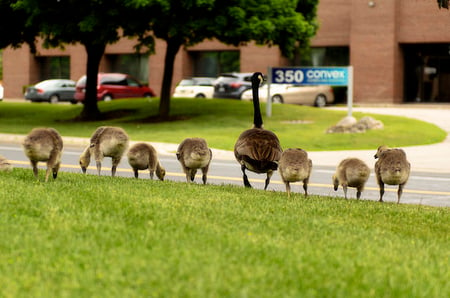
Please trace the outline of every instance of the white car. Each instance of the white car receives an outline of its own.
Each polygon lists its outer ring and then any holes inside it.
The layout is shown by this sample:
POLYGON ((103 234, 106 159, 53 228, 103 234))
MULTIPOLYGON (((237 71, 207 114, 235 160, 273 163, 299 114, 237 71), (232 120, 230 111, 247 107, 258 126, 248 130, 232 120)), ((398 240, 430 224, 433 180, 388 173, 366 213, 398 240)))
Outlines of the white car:
POLYGON ((173 94, 172 97, 200 98, 213 98, 214 88, 213 83, 216 78, 204 77, 192 77, 194 78, 185 79, 181 80, 177 85, 173 94))
MULTIPOLYGON (((322 107, 326 105, 334 102, 334 95, 332 87, 327 85, 317 85, 313 86, 309 85, 301 85, 279 84, 271 84, 270 89, 270 95, 273 103, 280 103, 295 104, 310 105, 318 107, 322 107)), ((267 101, 267 84, 266 84, 259 88, 259 95, 261 103, 267 101)), ((253 97, 252 94, 252 90, 247 90, 242 95, 241 99, 244 100, 251 101, 253 97)))

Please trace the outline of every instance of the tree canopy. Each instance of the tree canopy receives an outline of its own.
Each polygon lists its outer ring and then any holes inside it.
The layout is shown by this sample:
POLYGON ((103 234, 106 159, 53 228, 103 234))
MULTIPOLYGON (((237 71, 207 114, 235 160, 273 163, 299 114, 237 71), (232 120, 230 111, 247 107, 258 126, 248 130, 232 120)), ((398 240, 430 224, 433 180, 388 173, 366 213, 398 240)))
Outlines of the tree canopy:
POLYGON ((84 119, 97 119, 100 114, 97 103, 96 90, 98 73, 100 61, 105 51, 106 45, 115 43, 123 36, 137 36, 138 34, 131 31, 135 28, 134 23, 143 22, 134 17, 135 9, 128 6, 128 1, 116 0, 19 0, 10 2, 16 2, 12 5, 14 12, 27 15, 24 22, 26 28, 33 28, 38 32, 38 36, 42 38, 46 47, 62 47, 66 44, 82 44, 85 48, 87 55, 86 75, 87 73, 86 93, 83 110, 80 116, 84 119))
POLYGON ((287 57, 292 57, 296 49, 300 46, 307 46, 310 38, 315 35, 317 29, 316 18, 316 8, 318 0, 201 0, 131 0, 132 5, 143 8, 141 12, 150 18, 145 32, 149 32, 157 38, 164 40, 167 44, 165 60, 165 65, 160 103, 159 115, 163 118, 168 117, 170 109, 170 96, 172 76, 175 57, 181 47, 191 46, 207 39, 215 38, 225 43, 239 46, 254 40, 259 45, 279 46, 282 54, 287 57))
MULTIPOLYGON (((13 30, 2 45, 7 44, 18 45, 36 35, 44 39, 44 45, 53 47, 79 43, 85 47, 88 56, 86 94, 82 117, 88 119, 96 119, 99 114, 96 98, 97 75, 101 58, 104 53, 106 45, 117 42, 123 36, 138 36, 138 46, 145 46, 152 51, 155 37, 164 40, 167 44, 159 113, 160 118, 168 118, 170 110, 170 93, 175 57, 180 48, 197 44, 206 39, 215 38, 227 44, 240 45, 253 41, 261 45, 278 46, 285 57, 292 57, 298 47, 307 46, 309 40, 317 31, 316 16, 317 0, 131 0, 20 0, 10 1, 0 0, 1 15, 10 12, 17 16, 17 30, 13 30)), ((10 18, 2 18, 1 23, 10 18)), ((5 31, 2 23, 1 33, 5 31)))

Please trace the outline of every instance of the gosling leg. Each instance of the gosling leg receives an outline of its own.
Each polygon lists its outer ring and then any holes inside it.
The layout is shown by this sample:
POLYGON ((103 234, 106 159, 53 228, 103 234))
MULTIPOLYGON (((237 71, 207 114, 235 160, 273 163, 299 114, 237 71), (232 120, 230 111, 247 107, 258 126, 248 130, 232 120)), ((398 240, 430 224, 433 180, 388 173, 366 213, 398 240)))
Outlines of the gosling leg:
POLYGON ((101 163, 102 162, 98 161, 96 163, 97 173, 98 171, 98 176, 102 175, 101 174, 101 163))
POLYGON ((290 198, 291 188, 290 189, 290 184, 287 180, 287 182, 285 182, 287 195, 288 195, 288 198, 290 198))
POLYGON ((33 169, 33 173, 36 179, 38 179, 38 174, 37 161, 31 161, 32 169, 33 169))
POLYGON ((379 182, 380 192, 380 197, 379 202, 383 202, 383 199, 382 198, 384 194, 384 184, 383 182, 379 182))
POLYGON ((347 199, 347 192, 348 188, 347 184, 343 184, 342 186, 343 188, 345 199, 347 199))
POLYGON ((134 174, 134 176, 137 180, 138 176, 138 170, 136 169, 133 170, 134 174))
POLYGON ((309 179, 305 179, 304 181, 303 179, 303 188, 305 193, 305 197, 309 196, 308 195, 308 191, 307 193, 309 179))
POLYGON ((209 167, 207 166, 203 168, 202 169, 202 175, 203 173, 202 178, 203 184, 206 184, 207 179, 207 175, 209 167))
POLYGON ((405 184, 400 184, 398 190, 397 195, 398 193, 398 199, 397 204, 401 203, 400 202, 400 200, 403 190, 405 184))

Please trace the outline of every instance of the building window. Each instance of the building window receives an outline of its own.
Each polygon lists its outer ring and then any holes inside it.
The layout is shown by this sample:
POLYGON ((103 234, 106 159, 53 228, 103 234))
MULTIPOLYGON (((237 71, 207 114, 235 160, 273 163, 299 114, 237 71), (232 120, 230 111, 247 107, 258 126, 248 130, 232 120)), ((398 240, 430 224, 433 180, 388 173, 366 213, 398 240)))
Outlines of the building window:
POLYGON ((301 58, 301 65, 306 66, 349 66, 349 47, 314 47, 309 49, 301 58))
POLYGON ((43 57, 36 57, 39 67, 39 72, 40 70, 39 76, 40 80, 53 79, 70 79, 70 56, 47 56, 43 57))
POLYGON ((240 51, 192 51, 190 53, 194 66, 193 76, 215 77, 221 73, 228 72, 240 72, 240 51))
POLYGON ((404 100, 408 102, 450 102, 450 44, 406 44, 402 46, 404 61, 404 100))
POLYGON ((124 73, 129 74, 133 76, 143 83, 147 83, 149 79, 149 58, 148 54, 122 54, 120 55, 105 55, 105 56, 109 71, 112 72, 124 73))

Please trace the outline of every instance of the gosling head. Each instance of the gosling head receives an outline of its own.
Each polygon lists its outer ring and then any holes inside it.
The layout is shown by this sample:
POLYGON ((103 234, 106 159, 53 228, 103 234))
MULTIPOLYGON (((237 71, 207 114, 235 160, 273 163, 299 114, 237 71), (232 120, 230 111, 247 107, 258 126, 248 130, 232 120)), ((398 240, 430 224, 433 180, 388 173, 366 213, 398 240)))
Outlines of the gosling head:
POLYGON ((163 181, 165 176, 166 172, 164 168, 160 168, 160 170, 157 170, 156 173, 157 177, 162 181, 163 181))
POLYGON ((379 158, 383 152, 387 151, 388 149, 389 151, 389 147, 385 145, 381 145, 383 146, 379 146, 375 155, 374 156, 375 159, 379 158))
POLYGON ((339 181, 336 175, 333 175, 332 178, 334 189, 336 192, 338 189, 339 185, 339 181))
POLYGON ((79 163, 83 173, 85 174, 88 166, 89 166, 90 160, 90 147, 87 147, 81 155, 79 161, 79 163))

